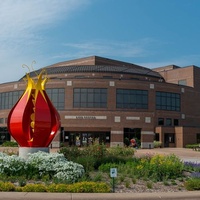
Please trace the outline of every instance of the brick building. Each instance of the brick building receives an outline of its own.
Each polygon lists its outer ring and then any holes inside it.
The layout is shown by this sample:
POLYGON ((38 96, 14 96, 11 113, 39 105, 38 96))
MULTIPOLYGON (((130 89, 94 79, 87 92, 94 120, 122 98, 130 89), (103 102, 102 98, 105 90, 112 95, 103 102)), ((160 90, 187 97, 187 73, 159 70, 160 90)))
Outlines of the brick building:
MULTIPOLYGON (((200 68, 195 66, 190 66, 182 68, 174 65, 152 69, 143 67, 133 64, 115 60, 94 56, 83 58, 59 63, 45 67, 49 80, 46 85, 46 91, 49 97, 61 116, 61 129, 52 142, 52 146, 57 147, 61 144, 82 146, 90 144, 95 141, 100 142, 104 142, 107 146, 124 145, 125 142, 134 138, 141 144, 141 148, 153 148, 153 140, 161 141, 163 147, 185 147, 185 144, 200 143, 200 108, 199 104, 200 100, 200 68)), ((11 139, 7 129, 7 117, 10 110, 25 90, 26 84, 22 77, 19 81, 0 84, 0 142, 11 139)), ((29 73, 33 79, 42 69, 29 73)))

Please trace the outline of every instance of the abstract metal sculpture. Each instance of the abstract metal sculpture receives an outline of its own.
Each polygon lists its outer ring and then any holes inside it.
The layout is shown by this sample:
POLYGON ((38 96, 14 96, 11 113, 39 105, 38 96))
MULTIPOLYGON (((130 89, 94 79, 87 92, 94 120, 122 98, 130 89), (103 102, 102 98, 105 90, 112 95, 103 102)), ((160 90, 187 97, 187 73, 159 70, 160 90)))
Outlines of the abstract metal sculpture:
POLYGON ((45 86, 48 80, 46 75, 45 70, 42 70, 35 80, 30 77, 30 73, 26 73, 27 86, 25 91, 21 97, 14 106, 11 110, 8 116, 8 129, 11 135, 18 143, 20 147, 48 147, 52 141, 60 127, 60 118, 59 114, 51 102, 45 90, 45 86))

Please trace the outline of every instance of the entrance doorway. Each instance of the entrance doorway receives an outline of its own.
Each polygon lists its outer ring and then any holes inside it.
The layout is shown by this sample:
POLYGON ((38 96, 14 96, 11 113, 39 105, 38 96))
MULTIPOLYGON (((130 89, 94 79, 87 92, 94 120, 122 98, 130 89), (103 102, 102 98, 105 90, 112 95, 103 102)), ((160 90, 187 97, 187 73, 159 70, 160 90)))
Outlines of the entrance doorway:
POLYGON ((141 144, 141 128, 124 128, 124 144, 127 146, 131 145, 130 144, 131 139, 135 139, 137 146, 140 146, 141 144))
POLYGON ((67 145, 72 146, 76 146, 81 147, 91 145, 95 143, 100 144, 109 144, 110 142, 110 132, 65 132, 64 135, 65 133, 64 139, 65 137, 64 143, 67 145))
POLYGON ((165 133, 164 136, 164 147, 175 147, 175 134, 173 133, 165 133))

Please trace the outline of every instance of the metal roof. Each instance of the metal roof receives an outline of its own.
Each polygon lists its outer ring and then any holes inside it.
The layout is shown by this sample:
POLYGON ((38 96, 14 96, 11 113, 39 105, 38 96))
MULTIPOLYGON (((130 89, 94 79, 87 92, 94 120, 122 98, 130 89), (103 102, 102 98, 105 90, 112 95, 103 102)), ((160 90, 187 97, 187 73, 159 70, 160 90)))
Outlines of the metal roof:
POLYGON ((111 73, 130 74, 134 74, 150 76, 161 78, 163 77, 157 72, 151 70, 151 69, 143 67, 132 65, 134 66, 129 65, 125 66, 121 66, 103 65, 75 65, 71 66, 62 66, 42 68, 38 70, 30 72, 30 76, 33 77, 40 73, 41 70, 46 69, 48 75, 53 74, 73 73, 86 73, 90 72, 94 73, 111 73))

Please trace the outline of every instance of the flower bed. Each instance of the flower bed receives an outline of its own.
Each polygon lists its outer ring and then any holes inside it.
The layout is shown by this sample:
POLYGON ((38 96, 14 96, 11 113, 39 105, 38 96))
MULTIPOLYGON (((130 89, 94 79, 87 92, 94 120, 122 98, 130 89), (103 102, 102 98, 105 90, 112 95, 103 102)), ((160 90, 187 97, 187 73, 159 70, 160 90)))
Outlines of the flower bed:
POLYGON ((117 192, 144 192, 171 191, 200 190, 199 185, 200 179, 199 175, 200 171, 200 166, 196 163, 182 162, 176 155, 151 155, 149 154, 139 158, 134 156, 134 152, 133 148, 125 147, 127 148, 117 147, 107 149, 102 145, 96 145, 95 145, 81 149, 74 147, 61 149, 59 153, 47 153, 41 152, 30 154, 27 160, 25 160, 15 155, 8 156, 4 153, 0 153, 0 179, 4 182, 0 182, 0 191, 27 191, 50 192, 110 192, 114 183, 117 192), (114 182, 111 181, 110 168, 114 167, 117 168, 117 176, 114 182))
POLYGON ((60 181, 64 181, 69 183, 73 183, 77 181, 84 173, 84 169, 82 165, 75 163, 71 161, 67 161, 63 154, 56 153, 48 154, 50 153, 41 152, 37 152, 39 153, 30 154, 27 160, 26 160, 15 155, 8 156, 8 155, 4 153, 0 153, 0 174, 3 174, 7 176, 23 176, 27 178, 27 179, 31 179, 37 176, 38 179, 43 179, 44 177, 49 179, 54 179, 60 181))

